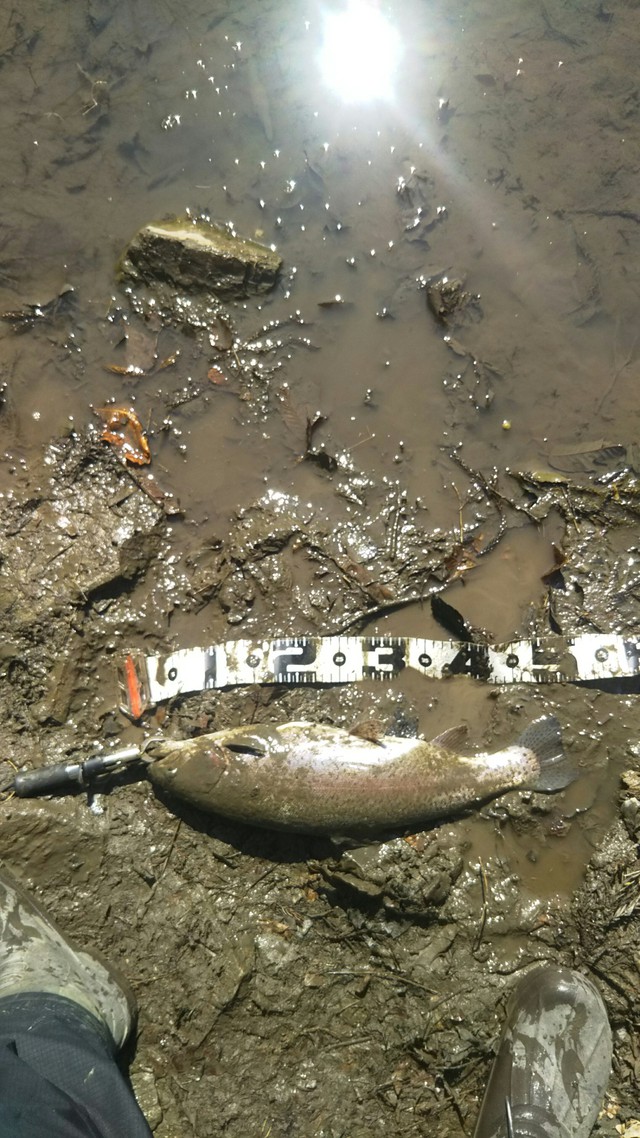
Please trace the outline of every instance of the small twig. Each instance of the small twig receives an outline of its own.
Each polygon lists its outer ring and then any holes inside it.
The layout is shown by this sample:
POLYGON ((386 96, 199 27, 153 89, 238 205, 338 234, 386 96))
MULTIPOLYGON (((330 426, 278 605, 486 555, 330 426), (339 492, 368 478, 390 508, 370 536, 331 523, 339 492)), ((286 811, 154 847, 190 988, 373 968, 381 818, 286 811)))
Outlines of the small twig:
POLYGON ((442 1072, 436 1077, 441 1081, 442 1085, 452 1104, 464 1134, 468 1133, 465 1123, 465 1118, 458 1097, 453 1089, 450 1085, 442 1072))
MULTIPOLYGON (((2 801, 5 802, 11 801, 15 796, 15 791, 4 786, 0 788, 0 795, 7 797, 2 797, 2 801)), ((4 761, 12 768, 16 775, 18 772, 18 767, 10 758, 6 758, 4 761)))
POLYGON ((458 501, 459 515, 459 535, 460 543, 464 545, 464 531, 463 514, 464 504, 462 500, 456 484, 452 482, 452 485, 458 501))
POLYGON ((346 447, 345 450, 350 453, 358 447, 370 441, 376 437, 375 432, 351 445, 346 447))
POLYGON ((176 841, 182 825, 182 819, 179 819, 170 843, 169 848, 157 880, 158 881, 162 878, 167 868, 171 856, 176 843, 176 841))
POLYGON ((275 871, 276 865, 274 864, 268 867, 253 880, 248 886, 242 895, 242 899, 245 899, 248 895, 258 884, 275 871))
POLYGON ((355 614, 347 620, 342 621, 335 627, 328 629, 328 635, 338 635, 362 623, 366 623, 372 619, 396 610, 406 605, 424 600, 424 595, 415 593, 404 597, 396 598, 391 601, 384 602, 355 614))
POLYGON ((609 972, 597 968, 593 962, 589 966, 594 975, 602 982, 608 985, 616 991, 619 996, 625 1001, 628 1007, 631 1005, 631 999, 628 990, 611 976, 609 972))
POLYGON ((619 218, 623 220, 629 220, 640 224, 640 212, 624 209, 576 208, 565 212, 573 214, 588 215, 594 216, 602 219, 611 218, 619 218))
POLYGON ((540 5, 543 21, 545 25, 547 35, 573 47, 577 47, 582 45, 584 41, 575 38, 561 31, 553 25, 550 18, 544 3, 541 2, 540 5))
POLYGON ((35 32, 31 32, 29 36, 27 33, 17 36, 13 44, 0 53, 0 61, 11 55, 16 49, 29 41, 34 35, 38 35, 40 30, 39 29, 35 32))
POLYGON ((467 474, 471 481, 476 483, 486 496, 494 502, 501 515, 505 504, 516 510, 527 513, 526 508, 515 504, 505 495, 500 492, 482 473, 470 467, 454 450, 444 447, 442 448, 449 457, 453 461, 467 474))
MULTIPOLYGON (((596 406, 597 412, 600 412, 612 393, 619 377, 626 369, 632 361, 638 337, 636 335, 633 343, 624 360, 616 369, 610 381, 596 406)), ((616 363, 616 342, 618 338, 620 330, 620 318, 617 319, 614 340, 614 368, 616 363)))
POLYGON ((388 547, 388 557, 391 562, 396 560, 398 549, 398 540, 400 529, 400 519, 405 514, 406 498, 406 494, 404 491, 402 494, 398 494, 395 505, 390 513, 388 547))
POLYGON ((182 819, 179 819, 171 839, 167 853, 162 866, 151 888, 145 903, 145 907, 149 905, 155 893, 155 892, 163 877, 174 849, 178 835, 182 825, 182 819))
POLYGON ((327 1044, 322 1050, 324 1051, 333 1050, 340 1047, 354 1046, 370 1042, 374 1037, 370 1035, 362 1036, 352 1039, 339 1040, 331 1044, 327 1044))
POLYGON ((326 975, 343 976, 360 976, 380 979, 392 982, 404 984, 414 987, 432 996, 436 994, 434 990, 402 974, 397 974, 393 972, 384 972, 377 970, 357 969, 347 969, 345 970, 325 970, 322 974, 326 975))
POLYGON ((576 518, 567 487, 562 487, 563 495, 565 499, 567 511, 570 517, 576 531, 579 533, 580 529, 576 518))
POLYGON ((473 946, 473 952, 477 951, 482 941, 488 913, 489 887, 486 872, 481 857, 479 860, 479 872, 482 894, 482 904, 480 925, 473 946))

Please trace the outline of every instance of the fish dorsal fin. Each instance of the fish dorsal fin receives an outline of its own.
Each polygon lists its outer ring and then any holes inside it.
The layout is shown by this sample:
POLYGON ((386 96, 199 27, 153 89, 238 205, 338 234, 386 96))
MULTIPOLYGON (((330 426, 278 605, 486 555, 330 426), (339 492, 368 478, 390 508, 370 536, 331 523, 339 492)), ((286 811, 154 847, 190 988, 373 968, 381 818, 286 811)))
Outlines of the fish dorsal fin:
POLYGON ((465 745, 468 733, 468 728, 466 724, 461 724, 446 730, 431 740, 432 744, 449 751, 456 752, 465 745))
POLYGON ((381 719, 371 718, 357 723, 349 730, 349 734, 363 739, 370 742, 383 745, 383 738, 385 731, 385 724, 381 719))

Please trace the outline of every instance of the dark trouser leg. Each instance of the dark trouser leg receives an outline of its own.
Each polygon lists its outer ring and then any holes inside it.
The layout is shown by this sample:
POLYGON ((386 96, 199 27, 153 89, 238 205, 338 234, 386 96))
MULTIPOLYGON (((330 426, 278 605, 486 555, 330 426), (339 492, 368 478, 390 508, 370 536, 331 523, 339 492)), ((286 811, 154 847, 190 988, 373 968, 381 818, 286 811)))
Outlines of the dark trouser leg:
POLYGON ((0 1138, 150 1138, 151 1132, 129 1087, 114 1060, 115 1047, 109 1032, 96 1018, 73 1001, 60 996, 43 993, 26 993, 0 998, 0 1138))

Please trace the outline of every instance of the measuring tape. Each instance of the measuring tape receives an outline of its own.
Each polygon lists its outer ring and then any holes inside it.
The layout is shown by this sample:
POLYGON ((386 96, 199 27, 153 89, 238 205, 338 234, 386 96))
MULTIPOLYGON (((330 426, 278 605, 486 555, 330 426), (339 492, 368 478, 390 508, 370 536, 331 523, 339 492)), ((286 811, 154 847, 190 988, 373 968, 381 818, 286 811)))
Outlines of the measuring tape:
POLYGON ((180 650, 166 655, 145 656, 131 651, 118 666, 122 710, 135 721, 156 704, 187 694, 250 684, 343 684, 367 680, 387 682, 409 668, 428 678, 442 679, 455 675, 467 675, 494 684, 532 683, 593 682, 627 679, 640 676, 640 638, 586 633, 572 637, 557 636, 514 641, 500 646, 456 641, 401 637, 358 636, 304 637, 268 640, 237 640, 202 648, 180 650))

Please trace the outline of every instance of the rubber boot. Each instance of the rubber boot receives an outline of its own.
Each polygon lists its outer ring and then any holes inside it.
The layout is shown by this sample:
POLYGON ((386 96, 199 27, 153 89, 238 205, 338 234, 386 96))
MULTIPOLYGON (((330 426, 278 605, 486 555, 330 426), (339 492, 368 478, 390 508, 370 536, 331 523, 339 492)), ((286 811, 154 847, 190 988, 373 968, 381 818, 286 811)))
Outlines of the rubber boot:
POLYGON ((91 1013, 107 1030, 117 1050, 121 1047, 133 1027, 136 1013, 135 999, 125 979, 96 950, 81 950, 62 932, 39 904, 4 867, 0 866, 0 998, 28 993, 46 993, 65 997, 91 1013))
POLYGON ((606 1011, 600 995, 592 983, 579 972, 553 965, 533 969, 520 981, 508 1001, 506 1021, 473 1138, 588 1138, 601 1107, 611 1068, 612 1038, 606 1011))

